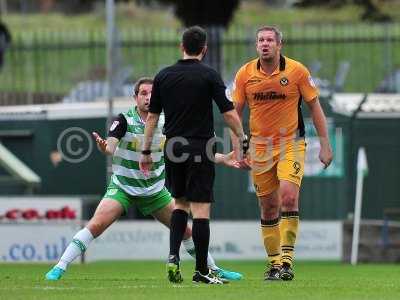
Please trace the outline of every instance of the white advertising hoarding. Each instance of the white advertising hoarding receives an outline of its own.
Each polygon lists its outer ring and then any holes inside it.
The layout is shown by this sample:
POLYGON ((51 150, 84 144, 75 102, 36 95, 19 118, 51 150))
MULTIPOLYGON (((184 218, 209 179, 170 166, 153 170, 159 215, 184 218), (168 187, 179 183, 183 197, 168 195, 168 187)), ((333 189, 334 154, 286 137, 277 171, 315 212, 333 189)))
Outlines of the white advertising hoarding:
POLYGON ((72 237, 81 227, 81 218, 82 214, 81 199, 76 197, 70 197, 12 196, 7 197, 0 197, 0 262, 56 262, 69 243, 72 237))
POLYGON ((72 221, 81 220, 82 212, 81 203, 81 199, 76 197, 43 197, 37 196, 33 197, 21 196, 11 196, 7 197, 0 197, 0 222, 31 222, 46 221, 50 220, 55 221, 72 221))
MULTIPOLYGON (((153 221, 122 221, 114 224, 101 236, 93 242, 86 254, 86 261, 107 260, 119 259, 123 260, 134 259, 166 259, 169 247, 169 233, 168 229, 153 221)), ((216 259, 265 259, 266 255, 261 239, 259 222, 255 221, 211 221, 211 232, 210 251, 216 259)), ((301 224, 296 246, 296 259, 325 260, 342 260, 342 222, 304 221, 301 224)), ((181 246, 181 252, 184 259, 189 257, 181 246)))
MULTIPOLYGON (((114 224, 102 235, 91 244, 85 255, 85 260, 89 262, 100 260, 130 260, 149 259, 162 260, 166 259, 169 248, 169 230, 155 221, 121 221, 114 224)), ((15 224, 0 223, 0 262, 55 262, 60 256, 80 227, 79 224, 47 222, 49 223, 15 224)), ((266 255, 261 239, 259 221, 213 221, 211 225, 211 234, 210 251, 216 259, 265 259, 266 255)), ((322 260, 342 260, 342 222, 319 222, 303 221, 301 225, 296 247, 296 259, 322 260)), ((183 259, 189 258, 182 245, 181 250, 183 259)))
POLYGON ((106 260, 111 260, 118 259, 122 260, 137 259, 164 259, 168 253, 169 245, 169 229, 157 222, 153 221, 119 221, 110 226, 102 235, 92 242, 89 249, 85 252, 85 261, 106 260))
POLYGON ((75 233, 80 229, 80 226, 72 223, 66 224, 53 223, 13 224, 2 223, 0 226, 0 262, 19 262, 23 263, 32 262, 44 262, 48 263, 57 261, 75 233))

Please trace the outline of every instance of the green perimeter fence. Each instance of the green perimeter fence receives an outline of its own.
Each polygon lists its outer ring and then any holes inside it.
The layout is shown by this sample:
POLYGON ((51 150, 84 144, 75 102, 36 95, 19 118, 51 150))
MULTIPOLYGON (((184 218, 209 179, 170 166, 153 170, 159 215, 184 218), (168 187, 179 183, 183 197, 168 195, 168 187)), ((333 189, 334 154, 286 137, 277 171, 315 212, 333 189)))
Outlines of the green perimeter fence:
MULTIPOLYGON (((13 36, 13 42, 5 55, 5 64, 0 72, 0 101, 1 105, 53 102, 60 101, 82 82, 91 82, 104 83, 106 75, 106 37, 104 31, 55 32, 50 29, 42 32, 27 32, 13 36)), ((283 53, 301 61, 313 71, 313 76, 320 79, 325 89, 337 84, 336 89, 348 92, 368 92, 377 91, 384 80, 389 78, 400 65, 400 24, 369 24, 319 25, 295 25, 282 28, 285 42, 283 53)), ((121 71, 125 72, 121 78, 127 83, 134 82, 139 76, 152 76, 163 67, 174 62, 180 57, 179 42, 180 31, 169 29, 134 28, 130 30, 119 30, 116 44, 117 48, 114 57, 121 71)), ((219 48, 218 65, 227 84, 242 64, 255 56, 255 27, 239 27, 220 32, 220 40, 211 43, 210 47, 219 48)))

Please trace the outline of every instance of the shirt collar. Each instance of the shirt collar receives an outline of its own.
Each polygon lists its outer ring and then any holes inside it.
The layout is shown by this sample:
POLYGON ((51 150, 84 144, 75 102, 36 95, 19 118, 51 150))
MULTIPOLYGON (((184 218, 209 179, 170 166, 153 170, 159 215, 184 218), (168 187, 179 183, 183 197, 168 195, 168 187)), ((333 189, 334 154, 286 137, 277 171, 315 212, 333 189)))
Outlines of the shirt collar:
MULTIPOLYGON (((279 64, 279 68, 275 68, 277 69, 270 75, 278 74, 280 72, 285 70, 286 66, 286 60, 284 56, 282 55, 280 55, 279 64)), ((265 74, 261 67, 260 59, 258 59, 257 62, 256 66, 257 70, 265 74)))
POLYGON ((192 58, 194 59, 179 59, 178 62, 181 63, 189 63, 200 62, 200 60, 196 59, 192 58))

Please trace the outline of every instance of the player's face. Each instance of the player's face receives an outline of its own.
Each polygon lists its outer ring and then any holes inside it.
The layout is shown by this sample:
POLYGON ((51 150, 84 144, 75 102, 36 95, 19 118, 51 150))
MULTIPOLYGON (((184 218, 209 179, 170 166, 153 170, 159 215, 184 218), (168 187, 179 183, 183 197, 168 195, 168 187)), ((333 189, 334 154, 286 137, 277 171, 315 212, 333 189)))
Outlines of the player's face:
POLYGON ((141 84, 139 88, 138 95, 136 96, 136 100, 138 109, 144 112, 148 112, 149 108, 150 101, 152 90, 152 84, 144 83, 145 84, 141 84))
POLYGON ((272 61, 278 56, 279 56, 281 48, 281 44, 276 38, 275 31, 265 30, 264 31, 260 31, 257 36, 256 46, 257 52, 260 58, 261 59, 268 62, 268 61, 272 61))

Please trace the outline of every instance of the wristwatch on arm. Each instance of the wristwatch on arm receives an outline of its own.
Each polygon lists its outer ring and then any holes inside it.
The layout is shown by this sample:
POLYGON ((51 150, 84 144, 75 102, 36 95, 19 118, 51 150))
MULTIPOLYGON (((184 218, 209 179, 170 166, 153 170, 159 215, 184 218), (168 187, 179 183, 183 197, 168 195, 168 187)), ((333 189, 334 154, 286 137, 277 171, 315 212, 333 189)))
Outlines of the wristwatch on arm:
POLYGON ((151 155, 151 150, 142 150, 141 153, 143 155, 151 155))
POLYGON ((243 154, 244 156, 247 152, 249 148, 249 140, 246 134, 244 134, 244 135, 240 140, 240 141, 242 148, 243 154))

